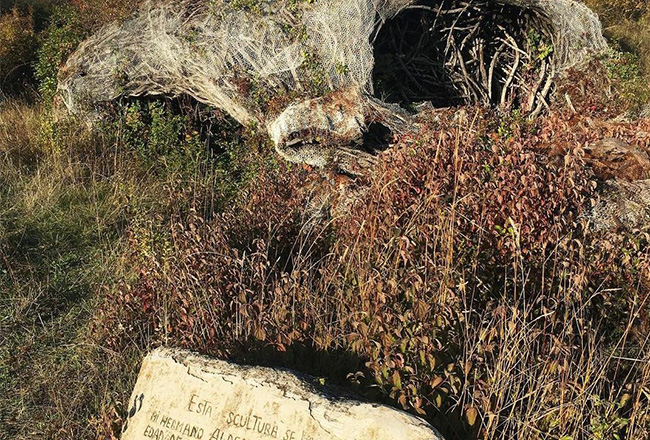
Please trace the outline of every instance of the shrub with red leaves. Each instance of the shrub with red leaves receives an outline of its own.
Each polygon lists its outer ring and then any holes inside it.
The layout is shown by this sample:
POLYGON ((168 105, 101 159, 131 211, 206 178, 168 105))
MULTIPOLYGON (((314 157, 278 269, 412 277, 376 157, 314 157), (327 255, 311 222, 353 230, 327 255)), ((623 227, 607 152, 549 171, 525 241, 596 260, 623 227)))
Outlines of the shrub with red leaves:
POLYGON ((643 391, 650 381, 637 363, 625 364, 605 355, 608 351, 620 358, 645 357, 650 261, 647 236, 639 233, 596 235, 590 232, 587 214, 597 199, 598 182, 583 160, 580 144, 605 133, 635 134, 623 125, 593 126, 587 118, 561 114, 536 124, 478 109, 458 111, 437 111, 424 119, 421 132, 399 136, 395 147, 383 154, 376 170, 356 193, 359 199, 343 214, 322 225, 304 227, 308 174, 282 167, 278 174, 262 173, 234 205, 219 216, 207 219, 194 212, 175 219, 166 227, 133 228, 134 264, 140 268, 139 280, 106 300, 105 314, 100 320, 105 343, 115 350, 138 334, 142 346, 170 344, 249 362, 277 363, 342 380, 347 373, 350 384, 372 398, 385 399, 428 418, 450 438, 489 438, 514 436, 525 422, 549 439, 577 435, 608 422, 606 431, 618 435, 644 432, 629 421, 647 416, 617 403, 624 394, 646 403, 643 391), (597 368, 579 388, 573 381, 581 372, 597 368))

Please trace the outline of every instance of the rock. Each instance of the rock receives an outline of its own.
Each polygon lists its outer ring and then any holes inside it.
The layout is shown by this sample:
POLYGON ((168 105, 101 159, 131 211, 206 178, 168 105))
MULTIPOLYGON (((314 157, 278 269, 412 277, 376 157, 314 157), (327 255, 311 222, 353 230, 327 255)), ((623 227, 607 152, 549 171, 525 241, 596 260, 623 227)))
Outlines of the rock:
POLYGON ((647 152, 616 138, 605 138, 584 149, 586 163, 592 167, 597 177, 602 181, 600 200, 589 214, 593 230, 598 231, 608 231, 622 229, 633 230, 646 228, 650 223, 650 176, 650 157, 647 152))
POLYGON ((590 217, 595 231, 602 231, 622 229, 631 230, 647 228, 650 223, 650 180, 641 180, 630 182, 618 179, 605 182, 600 202, 591 211, 590 217))
POLYGON ((650 158, 647 153, 616 138, 606 138, 586 148, 585 149, 585 159, 592 167, 599 178, 603 180, 620 179, 631 181, 642 180, 650 178, 650 158))
POLYGON ((285 370, 243 366, 199 356, 186 351, 159 348, 145 358, 132 396, 128 418, 124 426, 122 440, 150 439, 165 440, 195 439, 208 440, 336 440, 393 440, 397 439, 420 440, 437 440, 443 438, 437 431, 421 419, 390 407, 362 402, 344 391, 319 385, 315 379, 285 370))

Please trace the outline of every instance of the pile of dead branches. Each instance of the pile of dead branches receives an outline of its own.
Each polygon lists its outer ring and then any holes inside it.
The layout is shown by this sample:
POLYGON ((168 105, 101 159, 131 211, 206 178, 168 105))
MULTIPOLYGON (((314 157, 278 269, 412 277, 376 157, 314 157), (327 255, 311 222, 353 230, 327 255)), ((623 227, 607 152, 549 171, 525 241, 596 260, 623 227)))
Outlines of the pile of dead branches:
POLYGON ((540 14, 535 11, 485 0, 460 1, 446 0, 436 5, 420 4, 408 6, 394 19, 387 23, 375 37, 375 81, 378 90, 388 101, 406 104, 410 102, 431 101, 436 107, 466 103, 486 103, 507 107, 518 106, 524 113, 539 113, 547 103, 555 72, 553 60, 553 30, 540 14))

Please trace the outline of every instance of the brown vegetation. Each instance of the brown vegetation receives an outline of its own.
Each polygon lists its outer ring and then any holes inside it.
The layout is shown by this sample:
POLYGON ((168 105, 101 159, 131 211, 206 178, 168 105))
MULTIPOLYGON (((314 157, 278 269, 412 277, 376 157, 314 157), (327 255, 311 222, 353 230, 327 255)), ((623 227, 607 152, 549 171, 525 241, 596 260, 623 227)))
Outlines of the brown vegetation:
POLYGON ((96 29, 101 26, 109 23, 125 19, 138 9, 143 0, 71 0, 71 4, 78 8, 85 18, 85 21, 91 28, 96 29))
POLYGON ((345 214, 318 228, 302 229, 304 170, 259 176, 237 204, 218 217, 206 218, 194 211, 172 217, 166 226, 140 225, 131 230, 132 263, 140 278, 107 296, 97 321, 104 343, 116 351, 126 343, 177 345, 244 361, 283 364, 344 381, 375 398, 384 397, 409 410, 427 416, 451 438, 473 435, 483 438, 508 438, 523 430, 522 438, 607 438, 612 435, 642 438, 648 434, 647 345, 650 255, 645 234, 593 235, 585 215, 597 200, 598 183, 585 163, 578 143, 555 160, 547 152, 564 146, 563 134, 591 136, 591 128, 576 124, 576 120, 559 115, 537 125, 514 119, 501 119, 481 109, 432 113, 421 133, 401 136, 396 147, 383 155, 376 173, 366 183, 360 200, 345 214))
POLYGON ((15 8, 8 13, 0 16, 0 90, 14 89, 26 80, 26 72, 30 71, 30 65, 34 60, 34 53, 36 46, 36 37, 34 29, 33 16, 29 13, 21 13, 18 8, 15 8))

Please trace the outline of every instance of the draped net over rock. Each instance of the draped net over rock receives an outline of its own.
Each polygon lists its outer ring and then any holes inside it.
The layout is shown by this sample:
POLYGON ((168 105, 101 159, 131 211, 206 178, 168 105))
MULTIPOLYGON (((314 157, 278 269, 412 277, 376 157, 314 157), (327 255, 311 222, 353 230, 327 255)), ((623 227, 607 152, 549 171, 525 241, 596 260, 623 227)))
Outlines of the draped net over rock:
POLYGON ((127 96, 160 95, 172 96, 187 94, 199 101, 223 109, 242 124, 254 124, 268 131, 281 154, 289 160, 321 165, 327 161, 317 146, 358 144, 372 122, 380 122, 394 129, 407 118, 396 104, 406 107, 419 101, 430 101, 437 105, 478 102, 521 107, 526 113, 543 110, 556 73, 607 47, 597 17, 585 6, 573 0, 256 0, 179 0, 166 2, 147 2, 133 18, 105 27, 81 45, 60 74, 60 95, 68 110, 89 116, 97 110, 96 104, 127 96))

